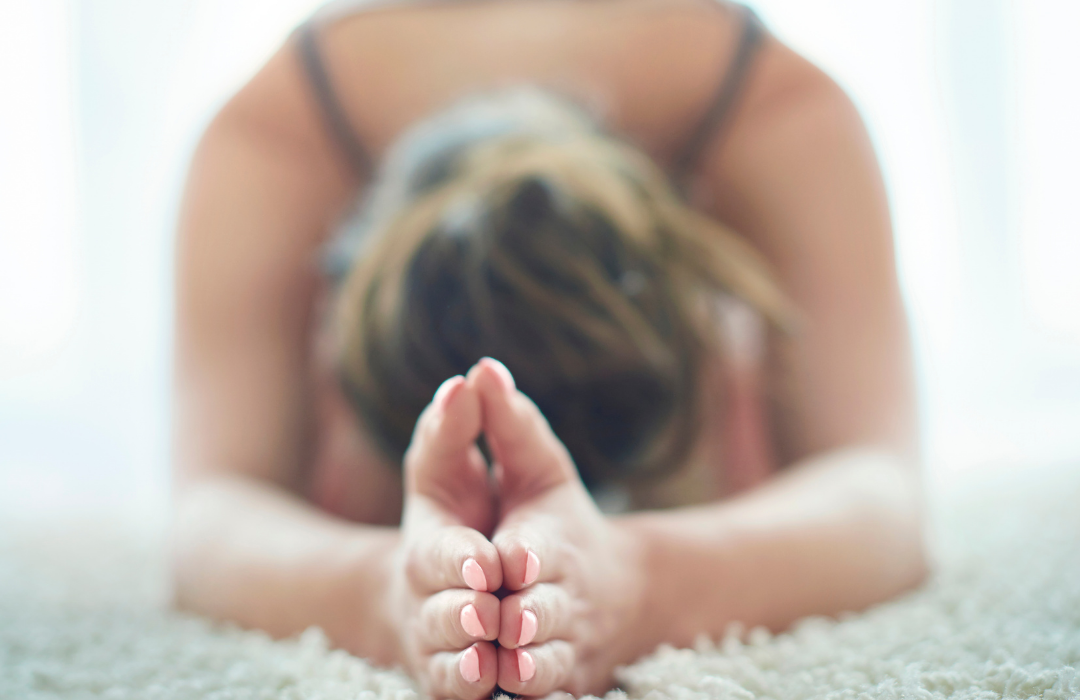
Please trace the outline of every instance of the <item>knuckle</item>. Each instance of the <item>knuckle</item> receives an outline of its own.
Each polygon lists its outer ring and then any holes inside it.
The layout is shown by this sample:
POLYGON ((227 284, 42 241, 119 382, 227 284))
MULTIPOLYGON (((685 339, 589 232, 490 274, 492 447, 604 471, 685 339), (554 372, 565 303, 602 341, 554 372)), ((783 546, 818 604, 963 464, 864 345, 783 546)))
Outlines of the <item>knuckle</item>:
POLYGON ((420 684, 426 695, 437 698, 447 696, 448 685, 448 680, 446 670, 446 664, 439 658, 439 654, 428 658, 426 666, 426 673, 422 676, 420 684))
POLYGON ((437 698, 467 698, 472 697, 470 690, 458 671, 457 654, 442 653, 434 656, 429 664, 429 673, 430 679, 428 690, 429 696, 437 698))
POLYGON ((445 611, 445 605, 443 605, 437 596, 429 596, 422 602, 418 616, 421 629, 425 632, 426 636, 430 636, 430 632, 441 629, 437 626, 445 611))
POLYGON ((500 616, 508 621, 516 620, 525 607, 526 603, 521 594, 513 594, 503 598, 500 602, 500 616))
POLYGON ((475 529, 462 525, 453 525, 445 528, 445 538, 456 540, 467 549, 475 549, 477 544, 482 535, 475 529))
POLYGON ((519 525, 511 525, 499 531, 493 543, 499 554, 504 556, 512 554, 525 549, 527 541, 519 525))

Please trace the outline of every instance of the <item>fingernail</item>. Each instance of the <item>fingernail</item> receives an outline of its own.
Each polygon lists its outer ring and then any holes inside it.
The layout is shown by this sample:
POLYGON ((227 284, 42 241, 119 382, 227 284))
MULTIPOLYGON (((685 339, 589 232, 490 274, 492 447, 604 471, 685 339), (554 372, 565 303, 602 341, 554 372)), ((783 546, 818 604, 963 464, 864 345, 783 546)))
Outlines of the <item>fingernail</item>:
POLYGON ((473 637, 480 638, 484 637, 486 633, 482 623, 480 622, 476 608, 472 604, 468 604, 461 610, 460 617, 461 624, 466 633, 473 637))
MULTIPOLYGON (((479 665, 479 657, 478 652, 475 646, 471 646, 465 650, 459 662, 459 670, 464 680, 471 683, 479 681, 481 677, 479 665)), ((520 672, 520 660, 519 662, 519 674, 520 672)))
POLYGON ((523 610, 521 617, 521 629, 518 642, 519 647, 529 644, 535 637, 538 627, 538 621, 536 616, 531 610, 523 610))
POLYGON ((473 558, 469 558, 464 563, 462 569, 462 574, 465 582, 472 590, 487 592, 487 584, 486 577, 481 567, 473 558))
POLYGON ((515 389, 516 385, 512 375, 506 366, 496 359, 490 357, 486 357, 482 359, 493 368, 500 379, 504 389, 509 392, 515 389))
POLYGON ((538 557, 532 550, 528 550, 526 560, 525 574, 523 586, 529 586, 538 579, 540 563, 538 557))
POLYGON ((450 400, 464 384, 464 378, 458 375, 446 380, 440 385, 433 397, 432 402, 435 408, 440 411, 444 410, 450 400))
POLYGON ((516 649, 519 673, 519 680, 522 682, 528 682, 535 674, 535 662, 531 655, 526 651, 520 648, 516 649))

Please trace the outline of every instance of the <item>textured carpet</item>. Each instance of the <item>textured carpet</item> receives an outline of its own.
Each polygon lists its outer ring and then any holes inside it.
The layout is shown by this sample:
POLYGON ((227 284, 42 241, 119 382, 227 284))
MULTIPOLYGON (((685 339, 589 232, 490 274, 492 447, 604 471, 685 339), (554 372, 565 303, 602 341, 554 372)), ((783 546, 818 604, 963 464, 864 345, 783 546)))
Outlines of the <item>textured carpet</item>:
MULTIPOLYGON (((653 700, 847 698, 921 699, 1080 698, 1080 468, 970 476, 934 498, 932 529, 937 570, 925 587, 896 600, 841 620, 807 619, 782 636, 735 629, 715 643, 702 639, 694 650, 663 649, 620 672, 621 689, 608 694, 609 700, 627 697, 653 700)), ((376 669, 342 652, 329 650, 322 634, 314 629, 294 640, 280 641, 167 610, 159 528, 105 526, 100 519, 44 528, 39 522, 4 522, 0 516, 0 698, 215 699, 407 699, 418 695, 409 679, 398 672, 376 669)))

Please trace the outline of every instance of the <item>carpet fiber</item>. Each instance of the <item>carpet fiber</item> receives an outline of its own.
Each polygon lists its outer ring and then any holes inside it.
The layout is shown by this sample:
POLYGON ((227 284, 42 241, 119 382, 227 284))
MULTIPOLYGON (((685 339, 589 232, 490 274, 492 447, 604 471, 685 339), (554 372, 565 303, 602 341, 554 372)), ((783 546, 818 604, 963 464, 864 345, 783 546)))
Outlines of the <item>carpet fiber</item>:
MULTIPOLYGON (((607 698, 772 700, 873 698, 916 699, 1080 698, 1080 468, 969 478, 934 500, 933 539, 937 569, 926 586, 897 600, 840 620, 806 619, 782 636, 735 629, 716 643, 702 639, 692 651, 664 648, 619 672, 621 688, 607 698)), ((100 520, 49 527, 0 521, 0 699, 86 698, 158 700, 189 698, 239 699, 402 700, 418 697, 413 683, 399 672, 376 669, 343 652, 330 650, 323 635, 314 629, 293 640, 281 641, 167 610, 161 538, 140 528, 105 526, 100 520)))

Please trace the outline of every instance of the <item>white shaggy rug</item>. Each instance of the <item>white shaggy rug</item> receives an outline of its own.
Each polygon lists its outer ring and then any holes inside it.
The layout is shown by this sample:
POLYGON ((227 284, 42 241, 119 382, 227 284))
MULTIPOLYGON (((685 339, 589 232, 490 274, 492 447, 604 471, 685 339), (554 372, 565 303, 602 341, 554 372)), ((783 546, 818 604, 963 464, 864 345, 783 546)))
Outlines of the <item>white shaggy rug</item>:
MULTIPOLYGON (((649 700, 851 698, 913 699, 1080 698, 1080 467, 1001 476, 975 474, 935 500, 933 525, 937 571, 926 586, 902 598, 841 620, 807 619, 782 636, 735 630, 716 644, 702 639, 695 650, 663 649, 620 672, 621 689, 608 694, 608 700, 645 697, 649 700)), ((103 698, 109 700, 240 699, 405 700, 418 696, 412 682, 399 672, 376 669, 345 653, 329 650, 321 633, 312 629, 296 640, 280 641, 167 610, 160 536, 135 528, 108 528, 94 521, 44 529, 33 523, 5 522, 0 515, 0 689, 1 699, 103 698)))

